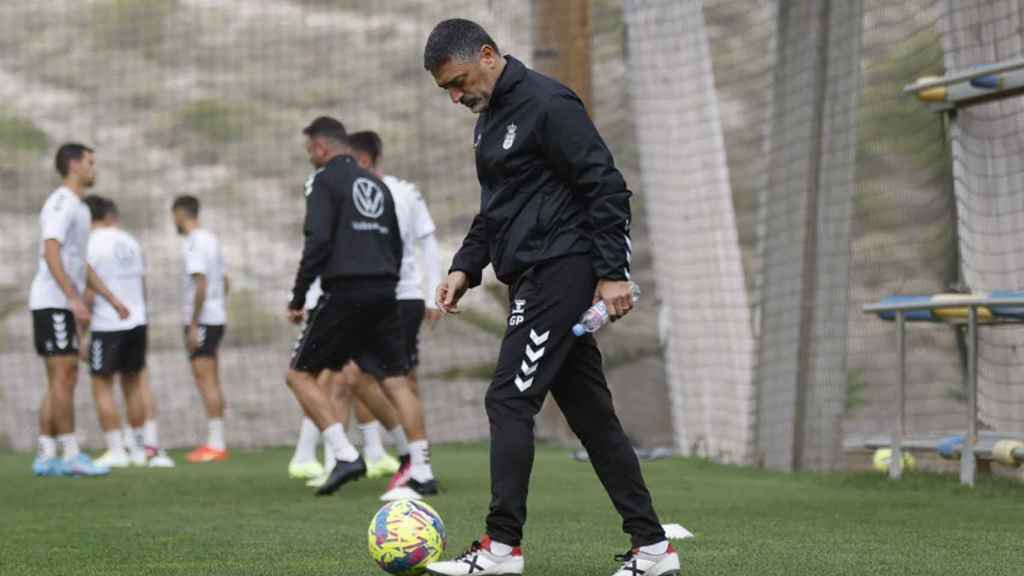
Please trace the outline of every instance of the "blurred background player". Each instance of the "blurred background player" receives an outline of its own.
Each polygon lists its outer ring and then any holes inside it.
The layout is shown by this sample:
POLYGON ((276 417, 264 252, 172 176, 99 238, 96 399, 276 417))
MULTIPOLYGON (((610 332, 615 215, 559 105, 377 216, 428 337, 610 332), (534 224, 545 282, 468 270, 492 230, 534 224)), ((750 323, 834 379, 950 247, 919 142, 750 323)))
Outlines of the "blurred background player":
MULTIPOLYGON (((417 400, 409 409, 417 411, 413 416, 414 421, 425 422, 416 373, 419 350, 419 332, 424 319, 435 323, 441 314, 433 300, 425 304, 422 271, 418 260, 422 259, 427 278, 428 293, 432 295, 440 283, 441 275, 438 243, 434 235, 436 228, 422 196, 414 184, 383 173, 380 168, 383 158, 383 145, 378 133, 371 131, 362 131, 350 134, 349 141, 353 154, 360 166, 381 178, 391 192, 394 200, 403 246, 403 254, 396 294, 402 326, 402 344, 409 359, 408 385, 417 400)), ((402 427, 396 427, 389 431, 396 440, 396 447, 401 459, 401 467, 393 478, 383 499, 390 500, 417 497, 436 493, 437 489, 429 463, 429 449, 425 439, 412 442, 407 451, 402 449, 402 427), (413 454, 417 455, 416 473, 413 479, 413 454)), ((373 469, 372 461, 385 462, 387 455, 382 446, 380 426, 365 402, 356 402, 356 416, 364 438, 364 455, 369 469, 373 469)), ((364 382, 360 388, 362 395, 373 391, 377 383, 364 382)), ((356 377, 368 379, 373 377, 353 368, 356 377)))
POLYGON ((92 215, 92 230, 87 247, 87 262, 111 292, 127 305, 131 315, 123 320, 108 300, 87 290, 85 300, 92 314, 90 342, 82 350, 90 367, 93 393, 100 425, 106 441, 107 450, 95 463, 110 468, 123 468, 130 465, 166 468, 174 466, 174 462, 159 447, 158 432, 155 417, 155 399, 150 388, 145 363, 147 348, 147 316, 144 277, 144 261, 140 245, 131 235, 118 227, 119 217, 115 202, 92 194, 84 199, 92 215), (121 430, 121 423, 113 393, 113 379, 116 374, 120 377, 130 429, 121 430))
POLYGON ((93 150, 81 144, 69 143, 61 146, 56 153, 55 166, 64 183, 48 197, 40 213, 40 246, 38 268, 31 285, 29 305, 33 317, 34 337, 37 353, 44 358, 48 383, 40 408, 38 454, 33 464, 33 473, 38 476, 95 476, 108 474, 109 469, 97 465, 85 454, 80 451, 75 434, 74 393, 77 379, 79 350, 79 333, 87 328, 91 316, 82 298, 87 283, 108 300, 121 318, 129 317, 128 311, 91 272, 85 260, 90 228, 90 213, 81 200, 86 190, 95 184, 96 172, 93 150), (57 442, 62 448, 63 459, 57 457, 57 442))
POLYGON ((225 332, 226 316, 226 296, 229 290, 229 280, 224 270, 221 246, 216 236, 208 230, 201 228, 199 219, 200 203, 194 196, 182 195, 175 199, 172 206, 173 221, 179 234, 185 237, 184 246, 185 284, 184 313, 186 346, 197 387, 202 399, 208 420, 207 441, 185 456, 189 462, 200 463, 225 460, 228 456, 224 438, 224 417, 225 403, 219 376, 218 350, 225 332))
POLYGON ((381 368, 385 383, 412 396, 404 377, 408 361, 395 335, 401 331, 395 296, 403 248, 393 201, 387 188, 373 174, 359 167, 351 155, 344 124, 333 118, 319 117, 303 130, 308 157, 316 171, 306 185, 305 243, 286 314, 291 323, 300 324, 305 317, 305 300, 309 287, 319 276, 324 294, 310 316, 293 354, 286 380, 305 412, 323 433, 325 442, 337 461, 317 494, 322 496, 337 491, 341 486, 366 474, 365 462, 345 434, 341 419, 315 380, 323 369, 340 370, 351 359, 362 365, 373 359, 381 368))

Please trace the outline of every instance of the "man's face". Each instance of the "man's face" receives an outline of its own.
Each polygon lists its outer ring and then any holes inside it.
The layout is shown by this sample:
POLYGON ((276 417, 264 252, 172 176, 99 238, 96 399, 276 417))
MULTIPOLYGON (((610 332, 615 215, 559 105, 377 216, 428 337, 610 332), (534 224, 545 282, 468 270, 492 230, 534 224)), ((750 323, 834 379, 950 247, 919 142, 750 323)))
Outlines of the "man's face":
POLYGON ((93 152, 85 152, 81 158, 77 160, 71 160, 69 163, 69 175, 72 176, 86 188, 90 188, 95 184, 96 176, 95 160, 93 152))
POLYGON ((440 66, 433 74, 436 84, 447 92, 452 102, 464 105, 477 114, 485 111, 488 107, 497 78, 497 71, 501 57, 489 46, 484 46, 475 60, 464 61, 454 58, 450 59, 440 66))
POLYGON ((189 215, 186 210, 180 209, 174 209, 172 212, 172 218, 176 229, 179 235, 185 236, 186 234, 185 222, 189 219, 189 215))
POLYGON ((321 138, 307 137, 306 139, 305 146, 308 156, 310 162, 313 167, 318 169, 323 167, 326 164, 327 148, 321 138))

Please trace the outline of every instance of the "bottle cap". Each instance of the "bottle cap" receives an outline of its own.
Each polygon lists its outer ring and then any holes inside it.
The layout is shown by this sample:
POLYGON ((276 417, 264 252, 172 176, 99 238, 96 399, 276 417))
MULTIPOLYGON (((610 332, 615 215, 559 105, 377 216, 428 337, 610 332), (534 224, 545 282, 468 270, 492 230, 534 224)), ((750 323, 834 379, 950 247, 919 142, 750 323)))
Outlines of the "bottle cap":
POLYGON ((576 323, 572 328, 573 334, 577 337, 583 336, 586 332, 585 328, 582 324, 576 323))

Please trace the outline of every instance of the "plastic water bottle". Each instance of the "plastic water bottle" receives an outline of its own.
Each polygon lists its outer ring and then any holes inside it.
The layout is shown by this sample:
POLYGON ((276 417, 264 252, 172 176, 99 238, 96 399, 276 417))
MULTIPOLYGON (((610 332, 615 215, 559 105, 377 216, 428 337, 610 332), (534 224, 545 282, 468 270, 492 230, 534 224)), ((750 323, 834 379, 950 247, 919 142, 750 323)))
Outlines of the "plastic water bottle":
MULTIPOLYGON (((608 310, 603 300, 600 300, 590 307, 581 317, 578 323, 573 326, 572 331, 575 336, 579 337, 585 334, 596 332, 604 326, 610 321, 608 310)), ((634 306, 639 300, 641 291, 638 285, 634 282, 630 282, 630 290, 634 306)))

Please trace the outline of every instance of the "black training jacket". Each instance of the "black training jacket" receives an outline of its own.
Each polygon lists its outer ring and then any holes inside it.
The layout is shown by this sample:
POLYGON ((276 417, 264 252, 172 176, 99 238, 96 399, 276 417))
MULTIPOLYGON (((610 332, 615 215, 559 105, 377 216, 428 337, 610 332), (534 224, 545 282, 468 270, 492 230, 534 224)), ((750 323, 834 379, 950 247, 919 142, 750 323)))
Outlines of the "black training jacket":
POLYGON ((468 273, 471 287, 480 284, 482 270, 490 263, 501 281, 510 285, 524 272, 538 262, 573 254, 591 254, 594 272, 599 279, 624 280, 629 278, 630 254, 630 191, 578 96, 557 81, 533 71, 514 58, 507 57, 507 63, 493 91, 488 110, 481 114, 476 124, 474 142, 478 177, 481 188, 481 207, 450 269, 468 273))
POLYGON ((305 186, 306 210, 304 229, 305 242, 289 306, 292 310, 304 307, 307 290, 317 276, 321 276, 325 289, 332 284, 364 280, 397 283, 403 251, 393 199, 387 186, 373 174, 359 167, 351 156, 343 155, 334 158, 308 178, 305 186))

